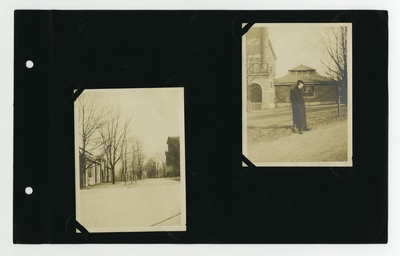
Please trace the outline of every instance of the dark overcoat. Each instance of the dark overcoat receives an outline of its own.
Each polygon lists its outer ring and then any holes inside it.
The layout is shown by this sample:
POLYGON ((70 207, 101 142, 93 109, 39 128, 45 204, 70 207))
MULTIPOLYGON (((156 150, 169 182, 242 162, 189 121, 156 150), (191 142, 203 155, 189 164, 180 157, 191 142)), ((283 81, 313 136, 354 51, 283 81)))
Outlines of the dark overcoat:
POLYGON ((292 105, 293 121, 297 128, 302 130, 307 127, 306 122, 306 110, 304 98, 304 93, 302 89, 298 88, 298 86, 295 86, 290 92, 290 99, 292 103, 292 105))

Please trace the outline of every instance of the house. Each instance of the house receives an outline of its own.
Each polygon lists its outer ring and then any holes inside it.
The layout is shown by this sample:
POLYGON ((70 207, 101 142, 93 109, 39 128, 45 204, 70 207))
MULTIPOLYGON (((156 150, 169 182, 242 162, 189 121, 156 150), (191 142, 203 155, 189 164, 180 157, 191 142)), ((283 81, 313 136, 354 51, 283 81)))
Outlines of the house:
POLYGON ((268 36, 268 29, 265 27, 252 27, 246 34, 246 77, 247 99, 247 111, 275 108, 275 100, 274 77, 276 73, 276 61, 277 59, 270 40, 268 36))
POLYGON ((171 136, 173 137, 168 137, 167 141, 168 151, 165 152, 166 156, 167 176, 180 176, 180 137, 178 136, 171 136))
POLYGON ((296 85, 298 80, 302 80, 305 86, 303 87, 304 93, 304 98, 306 103, 313 104, 324 104, 335 103, 337 98, 337 85, 334 80, 320 75, 315 69, 301 64, 289 70, 287 74, 280 78, 274 80, 275 90, 275 103, 276 107, 283 107, 291 105, 290 98, 290 90, 296 85))
POLYGON ((105 170, 103 160, 101 157, 96 157, 89 152, 85 151, 81 148, 80 149, 79 155, 80 165, 79 163, 80 169, 80 188, 84 188, 98 183, 105 182, 109 180, 109 173, 105 170))

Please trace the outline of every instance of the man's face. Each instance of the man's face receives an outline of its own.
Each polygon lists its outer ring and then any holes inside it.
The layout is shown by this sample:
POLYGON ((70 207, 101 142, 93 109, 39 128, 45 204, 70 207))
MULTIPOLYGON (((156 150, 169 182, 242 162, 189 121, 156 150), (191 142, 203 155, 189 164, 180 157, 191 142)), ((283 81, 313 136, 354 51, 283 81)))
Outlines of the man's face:
POLYGON ((299 83, 298 87, 301 89, 304 85, 303 83, 299 83))

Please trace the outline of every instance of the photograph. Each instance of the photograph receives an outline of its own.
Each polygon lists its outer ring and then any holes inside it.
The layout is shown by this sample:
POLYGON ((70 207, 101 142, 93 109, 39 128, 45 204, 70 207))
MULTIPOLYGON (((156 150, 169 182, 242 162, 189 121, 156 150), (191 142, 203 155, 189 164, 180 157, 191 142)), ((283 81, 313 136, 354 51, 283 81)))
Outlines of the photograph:
POLYGON ((352 23, 255 23, 242 38, 242 95, 243 155, 256 166, 352 166, 352 23))
POLYGON ((84 90, 75 101, 74 108, 75 117, 76 219, 82 226, 90 232, 132 232, 155 231, 186 231, 185 162, 184 115, 184 88, 144 88, 142 89, 96 89, 84 90))

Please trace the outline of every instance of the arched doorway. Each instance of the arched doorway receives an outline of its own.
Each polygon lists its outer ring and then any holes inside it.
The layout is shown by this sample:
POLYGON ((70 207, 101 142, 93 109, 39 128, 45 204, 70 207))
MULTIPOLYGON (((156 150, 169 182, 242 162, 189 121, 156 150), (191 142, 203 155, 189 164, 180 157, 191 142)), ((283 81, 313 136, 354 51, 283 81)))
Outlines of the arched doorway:
POLYGON ((256 83, 253 83, 248 86, 248 92, 247 90, 248 96, 248 100, 250 103, 250 111, 255 110, 261 110, 262 102, 262 89, 260 85, 256 83))

